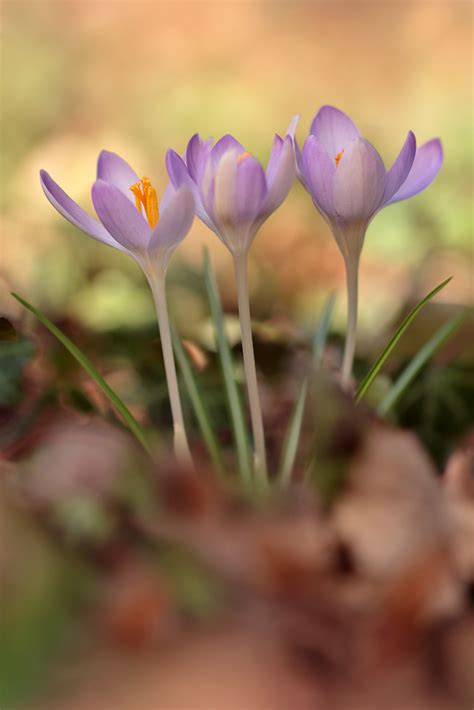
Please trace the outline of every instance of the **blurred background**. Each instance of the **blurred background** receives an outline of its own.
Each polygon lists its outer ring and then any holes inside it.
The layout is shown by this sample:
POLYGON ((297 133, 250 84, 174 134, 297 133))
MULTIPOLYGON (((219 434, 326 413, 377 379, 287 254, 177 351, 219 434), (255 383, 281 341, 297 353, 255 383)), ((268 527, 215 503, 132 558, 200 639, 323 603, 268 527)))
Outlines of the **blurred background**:
MULTIPOLYGON (((411 128, 420 143, 440 135, 445 149, 445 164, 435 183, 421 196, 383 211, 369 228, 362 265, 361 337, 384 324, 416 281, 423 291, 450 274, 456 277, 440 298, 464 303, 472 297, 472 5, 468 2, 177 2, 22 2, 3 2, 3 143, 1 304, 7 314, 20 312, 7 294, 13 288, 49 312, 72 314, 91 329, 136 328, 154 319, 151 304, 141 272, 126 258, 90 240, 62 220, 45 200, 38 182, 38 170, 44 167, 77 202, 91 209, 90 190, 100 149, 115 150, 163 190, 166 182, 164 159, 168 146, 182 151, 193 132, 217 138, 228 131, 265 162, 275 133, 283 134, 294 113, 302 114, 297 136, 302 143, 315 113, 326 102, 345 110, 380 152, 388 168, 411 128)), ((331 289, 340 289, 339 325, 344 311, 342 263, 336 247, 305 191, 296 183, 285 203, 260 231, 253 249, 252 295, 255 317, 285 315, 297 324, 313 324, 320 299, 331 289)), ((221 245, 198 220, 172 262, 170 297, 181 328, 191 334, 204 315, 191 278, 183 274, 200 270, 203 243, 209 246, 227 289, 231 290, 230 258, 221 245)))
MULTIPOLYGON (((101 397, 66 354, 9 295, 15 290, 55 320, 87 353, 140 419, 166 432, 169 415, 153 306, 143 275, 132 260, 78 232, 55 212, 42 193, 37 172, 44 167, 68 194, 89 210, 98 152, 104 148, 119 153, 162 192, 166 186, 165 151, 171 146, 181 153, 194 131, 205 137, 231 133, 265 163, 276 131, 282 135, 294 114, 301 114, 297 135, 302 144, 318 107, 331 103, 348 113, 390 166, 411 128, 420 144, 433 137, 442 137, 445 159, 440 175, 424 194, 384 210, 369 227, 362 259, 357 372, 364 373, 404 311, 446 277, 454 277, 398 347, 387 373, 393 375, 448 314, 473 301, 473 8, 462 0, 423 1, 336 0, 332 2, 156 2, 140 0, 3 0, 1 61, 2 163, 0 234, 0 314, 16 327, 18 338, 3 337, 0 379, 0 436, 17 490, 17 461, 28 460, 27 489, 20 492, 67 549, 65 556, 30 527, 30 514, 7 513, 15 544, 7 555, 12 605, 0 653, 12 706, 36 695, 51 648, 63 648, 77 596, 90 599, 96 578, 69 550, 69 542, 98 545, 113 538, 115 552, 105 559, 116 561, 116 507, 141 508, 149 491, 130 483, 129 471, 142 465, 115 431, 71 432, 57 427, 65 421, 82 422, 108 411, 101 397), (80 460, 86 448, 102 452, 100 461, 91 461, 92 481, 71 465, 71 445, 80 460), (53 461, 60 482, 43 477, 53 461), (20 586, 33 569, 36 586, 20 586), (115 477, 120 460, 120 484, 115 477)), ((276 428, 268 444, 279 440, 278 417, 285 422, 303 371, 297 353, 306 350, 325 299, 332 290, 338 295, 331 339, 337 360, 345 323, 344 272, 339 250, 303 188, 296 181, 287 200, 261 229, 252 247, 250 281, 258 363, 266 412, 276 428)), ((219 369, 214 356, 208 308, 202 280, 202 252, 208 246, 217 272, 232 342, 239 347, 231 258, 222 244, 197 220, 172 260, 168 280, 170 309, 182 336, 194 345, 191 355, 205 387, 213 419, 227 437, 219 369)), ((439 358, 433 368, 400 404, 397 421, 418 431, 440 469, 457 438, 471 425, 474 396, 472 322, 439 358)), ((111 587, 101 588, 101 603, 112 609, 107 622, 121 641, 129 642, 129 611, 135 627, 135 591, 146 628, 169 602, 127 548, 126 562, 113 567, 111 587)), ((179 554, 164 563, 190 614, 205 617, 214 602, 209 586, 179 554)), ((97 709, 93 695, 77 708, 97 709)), ((191 436, 199 448, 199 436, 191 419, 191 436)), ((135 699, 124 707, 145 708, 135 699)), ((247 656, 245 644, 236 662, 247 656)))

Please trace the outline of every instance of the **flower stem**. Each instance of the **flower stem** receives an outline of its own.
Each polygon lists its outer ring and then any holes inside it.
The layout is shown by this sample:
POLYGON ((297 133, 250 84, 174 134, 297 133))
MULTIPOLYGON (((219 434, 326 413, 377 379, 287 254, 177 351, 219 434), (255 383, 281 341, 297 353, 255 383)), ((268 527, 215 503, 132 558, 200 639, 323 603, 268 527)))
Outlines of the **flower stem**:
POLYGON ((193 464, 185 430, 174 359, 166 299, 165 284, 165 273, 157 273, 153 270, 148 270, 148 279, 152 292, 156 309, 168 391, 173 422, 174 442, 174 449, 176 457, 183 465, 192 467, 193 464))
POLYGON ((254 444, 254 454, 255 474, 260 478, 260 482, 266 484, 267 480, 267 469, 264 433, 262 415, 258 390, 255 360, 252 336, 247 271, 247 252, 234 255, 234 264, 237 286, 243 355, 253 434, 254 444))
POLYGON ((356 342, 358 299, 358 287, 359 257, 349 256, 345 258, 347 293, 347 324, 346 337, 342 369, 342 382, 345 386, 349 385, 352 375, 352 371, 356 342))

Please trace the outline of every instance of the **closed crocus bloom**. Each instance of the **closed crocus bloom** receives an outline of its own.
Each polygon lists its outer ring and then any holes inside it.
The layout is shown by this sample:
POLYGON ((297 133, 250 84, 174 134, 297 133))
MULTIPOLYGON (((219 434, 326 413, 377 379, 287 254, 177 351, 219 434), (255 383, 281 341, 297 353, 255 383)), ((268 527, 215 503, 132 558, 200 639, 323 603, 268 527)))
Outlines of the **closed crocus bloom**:
POLYGON ((173 150, 168 151, 167 166, 170 179, 175 187, 186 184, 192 189, 196 203, 196 213, 208 227, 212 229, 234 255, 245 253, 250 246, 257 231, 265 221, 281 204, 288 194, 295 176, 295 161, 291 134, 283 140, 279 135, 275 136, 266 171, 261 165, 232 135, 225 135, 212 147, 212 139, 202 140, 197 133, 190 139, 183 159, 173 150))
POLYGON ((97 178, 92 187, 92 198, 98 219, 91 216, 68 196, 46 171, 40 171, 41 183, 46 196, 56 210, 72 224, 97 240, 132 256, 143 269, 153 293, 157 312, 170 401, 174 424, 175 448, 182 461, 189 462, 190 458, 183 420, 172 349, 165 293, 165 278, 170 256, 189 231, 195 213, 193 193, 185 184, 176 189, 169 183, 159 204, 155 188, 147 177, 140 179, 128 163, 114 153, 103 150, 98 157, 97 178))
POLYGON ((227 247, 233 256, 236 277, 244 361, 255 450, 255 470, 265 481, 267 473, 263 424, 257 382, 251 327, 247 277, 247 259, 250 246, 259 228, 280 205, 287 196, 295 177, 295 161, 292 135, 297 118, 291 124, 285 139, 275 136, 266 170, 232 135, 226 135, 212 146, 212 139, 202 140, 197 133, 190 139, 183 159, 174 151, 169 151, 167 157, 168 173, 174 186, 188 185, 192 189, 196 205, 196 213, 227 247))
POLYGON ((344 383, 350 379, 354 354, 357 314, 358 264, 367 228, 372 219, 383 207, 416 195, 427 187, 439 172, 443 158, 441 143, 438 139, 434 139, 417 148, 415 135, 409 132, 400 152, 390 169, 386 171, 382 158, 371 144, 362 137, 352 120, 340 110, 330 106, 323 106, 312 121, 309 135, 301 153, 295 141, 298 177, 311 196, 316 207, 328 223, 344 258, 346 267, 348 290, 348 324, 342 373, 344 383))

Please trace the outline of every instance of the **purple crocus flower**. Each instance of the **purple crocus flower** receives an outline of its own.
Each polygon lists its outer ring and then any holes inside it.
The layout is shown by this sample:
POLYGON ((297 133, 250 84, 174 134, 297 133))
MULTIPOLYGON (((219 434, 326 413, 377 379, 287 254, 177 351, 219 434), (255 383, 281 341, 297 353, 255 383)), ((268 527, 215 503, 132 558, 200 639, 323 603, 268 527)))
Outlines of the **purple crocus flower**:
POLYGON ((212 147, 212 139, 203 140, 197 133, 190 139, 183 159, 173 150, 168 151, 166 162, 169 176, 176 189, 185 183, 192 189, 196 204, 196 213, 201 219, 223 242, 233 254, 244 253, 248 250, 258 229, 280 205, 287 195, 295 177, 295 164, 291 133, 290 131, 284 140, 279 135, 275 136, 266 171, 261 165, 232 135, 225 135, 212 147))
POLYGON ((189 231, 194 217, 194 201, 191 191, 185 185, 178 189, 168 186, 159 205, 156 192, 148 178, 140 179, 128 163, 116 154, 108 151, 102 151, 98 159, 96 180, 92 187, 92 199, 99 221, 91 216, 68 196, 46 171, 40 170, 42 188, 47 198, 59 213, 71 223, 95 239, 131 255, 146 272, 166 269, 171 254, 189 231))
POLYGON ((165 277, 171 254, 188 232, 194 219, 195 209, 192 191, 185 184, 176 189, 169 183, 159 204, 156 191, 147 177, 140 179, 128 163, 114 153, 103 150, 98 157, 97 178, 92 187, 92 199, 99 220, 91 216, 67 195, 45 170, 40 171, 41 184, 46 196, 56 210, 72 224, 97 240, 132 256, 143 269, 153 294, 157 313, 169 395, 174 427, 175 452, 183 463, 190 464, 191 460, 184 426, 173 354, 165 291, 165 277))
POLYGON ((232 135, 225 135, 213 146, 212 139, 202 140, 197 133, 190 139, 183 159, 173 150, 168 151, 166 162, 171 181, 176 188, 187 184, 193 192, 197 215, 225 244, 233 256, 236 277, 244 363, 252 424, 255 453, 255 470, 265 483, 267 477, 265 443, 262 416, 258 389, 252 337, 247 277, 247 261, 249 248, 259 228, 280 205, 287 195, 295 178, 295 161, 292 135, 294 119, 284 140, 276 134, 266 170, 232 135))
POLYGON ((331 106, 323 106, 316 115, 311 125, 310 133, 301 152, 295 140, 295 148, 298 177, 311 196, 317 209, 328 223, 345 260, 348 285, 348 325, 343 370, 343 379, 346 383, 350 377, 354 353, 357 310, 358 263, 368 225, 376 214, 386 206, 413 196, 425 189, 435 178, 439 171, 443 160, 442 148, 439 139, 432 139, 417 149, 415 135, 410 130, 400 152, 390 169, 386 171, 382 158, 371 144, 361 136, 358 129, 349 117, 341 111, 331 106))

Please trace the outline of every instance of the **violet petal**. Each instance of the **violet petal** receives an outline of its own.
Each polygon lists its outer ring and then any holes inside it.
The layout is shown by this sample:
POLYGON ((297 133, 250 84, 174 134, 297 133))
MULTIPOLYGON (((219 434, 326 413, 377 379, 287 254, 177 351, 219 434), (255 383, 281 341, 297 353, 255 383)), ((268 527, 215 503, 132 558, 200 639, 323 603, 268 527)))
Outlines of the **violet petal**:
POLYGON ((119 188, 102 180, 97 180, 92 187, 92 197, 95 209, 103 225, 118 242, 131 251, 139 252, 147 247, 151 233, 151 228, 145 219, 119 188))
POLYGON ((150 254, 158 250, 163 249, 167 251, 173 250, 184 238, 189 231, 193 222, 195 213, 195 205, 193 195, 191 191, 187 186, 183 185, 171 194, 166 207, 160 215, 160 219, 151 236, 148 248, 150 254))
POLYGON ((369 221, 380 204, 384 194, 386 173, 382 159, 372 145, 362 138, 356 138, 344 151, 335 170, 333 185, 333 201, 336 214, 343 220, 348 222, 369 221))
POLYGON ((304 183, 311 195, 318 209, 330 218, 334 215, 333 190, 333 184, 336 168, 334 160, 330 157, 326 149, 315 135, 310 135, 305 142, 300 161, 302 175, 304 183))
POLYGON ((209 161, 204 179, 204 183, 209 186, 206 191, 208 207, 213 207, 213 212, 215 216, 217 226, 221 231, 236 224, 237 218, 237 206, 236 202, 238 153, 233 151, 228 151, 221 159, 215 172, 215 177, 213 201, 213 205, 210 204, 211 194, 212 175, 213 171, 212 166, 212 160, 209 161))
MULTIPOLYGON (((171 182, 175 189, 177 189, 184 184, 192 191, 195 202, 195 211, 199 218, 208 226, 212 229, 216 229, 210 220, 203 202, 200 188, 191 177, 187 167, 183 160, 174 150, 170 149, 166 155, 166 166, 171 182)), ((201 169, 204 171, 204 167, 201 169)))
POLYGON ((230 151, 234 151, 240 154, 244 153, 245 149, 239 141, 229 134, 227 134, 220 138, 210 151, 210 158, 214 167, 216 167, 226 152, 230 151))
POLYGON ((141 180, 136 173, 127 162, 115 153, 104 150, 99 155, 97 166, 97 178, 117 187, 124 193, 133 204, 135 204, 135 196, 129 188, 141 180))
POLYGON ((270 162, 267 168, 267 184, 268 192, 263 207, 263 214, 268 215, 278 208, 286 197, 293 183, 295 176, 295 157, 292 139, 288 134, 282 144, 270 172, 270 162))
POLYGON ((280 156, 283 144, 283 139, 277 134, 275 134, 273 143, 268 162, 266 172, 267 181, 270 185, 276 170, 278 166, 280 156))
POLYGON ((400 152, 387 174, 386 178, 385 193, 383 199, 382 204, 386 204, 400 188, 405 181, 412 167, 415 158, 416 150, 416 139, 412 131, 409 131, 408 135, 400 152))
POLYGON ((387 202, 388 205, 408 198, 419 193, 427 187, 436 177, 441 167, 443 160, 443 152, 441 143, 439 139, 432 139, 417 149, 414 161, 411 169, 405 181, 394 195, 387 202))
POLYGON ((125 251, 124 247, 115 240, 107 231, 101 223, 91 216, 82 208, 68 196, 50 176, 45 170, 40 170, 40 176, 41 184, 46 197, 56 210, 69 222, 95 239, 120 250, 125 251))
POLYGON ((236 188, 236 215, 237 225, 242 224, 246 225, 254 221, 260 212, 267 193, 267 187, 265 173, 258 160, 251 156, 247 156, 242 160, 237 159, 236 188))
POLYGON ((352 141, 360 136, 358 129, 349 117, 345 113, 334 107, 325 105, 320 109, 313 120, 310 129, 310 133, 316 136, 329 153, 330 157, 335 158, 340 151, 352 141))
POLYGON ((199 134, 195 134, 188 143, 186 151, 186 164, 190 177, 198 184, 202 176, 207 158, 211 148, 212 139, 208 138, 205 142, 200 138, 199 134))

